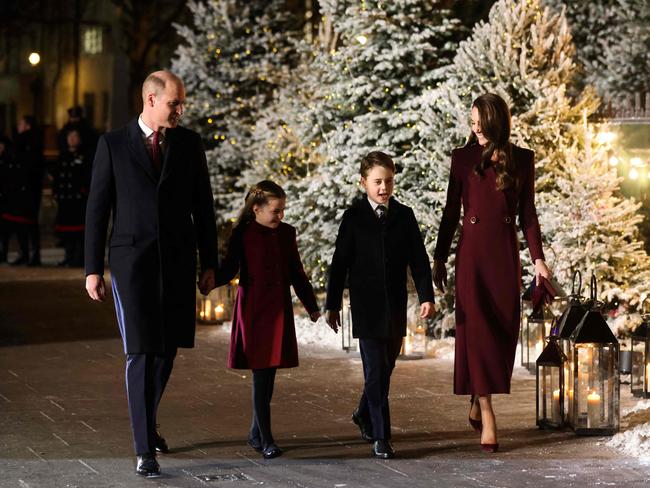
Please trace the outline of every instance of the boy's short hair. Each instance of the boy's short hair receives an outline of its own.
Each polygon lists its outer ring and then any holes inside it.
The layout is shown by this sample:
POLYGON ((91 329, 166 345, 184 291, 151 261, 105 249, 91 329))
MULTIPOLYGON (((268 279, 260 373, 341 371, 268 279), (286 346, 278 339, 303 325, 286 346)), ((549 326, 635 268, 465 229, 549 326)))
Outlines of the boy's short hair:
POLYGON ((389 170, 393 173, 396 173, 396 168, 395 164, 390 156, 380 151, 372 151, 362 158, 360 166, 360 175, 365 178, 371 169, 376 166, 381 166, 389 170))

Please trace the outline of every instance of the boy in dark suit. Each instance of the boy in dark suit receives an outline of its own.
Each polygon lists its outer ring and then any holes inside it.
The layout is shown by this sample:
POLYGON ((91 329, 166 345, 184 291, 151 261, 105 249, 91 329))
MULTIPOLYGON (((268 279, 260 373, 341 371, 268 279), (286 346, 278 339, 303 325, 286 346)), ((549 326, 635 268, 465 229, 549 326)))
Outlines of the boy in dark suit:
POLYGON ((358 407, 351 418, 360 427, 362 439, 373 442, 373 456, 384 459, 395 457, 390 441, 390 417, 388 400, 390 377, 406 331, 407 307, 407 265, 410 269, 421 305, 420 317, 427 318, 434 314, 434 295, 429 260, 417 222, 411 208, 403 205, 393 198, 395 166, 391 158, 383 152, 373 151, 363 158, 360 165, 361 183, 368 197, 355 200, 344 213, 337 238, 335 252, 331 264, 326 306, 328 323, 334 331, 338 331, 343 290, 348 276, 354 338, 359 338, 365 381, 364 390, 358 407))

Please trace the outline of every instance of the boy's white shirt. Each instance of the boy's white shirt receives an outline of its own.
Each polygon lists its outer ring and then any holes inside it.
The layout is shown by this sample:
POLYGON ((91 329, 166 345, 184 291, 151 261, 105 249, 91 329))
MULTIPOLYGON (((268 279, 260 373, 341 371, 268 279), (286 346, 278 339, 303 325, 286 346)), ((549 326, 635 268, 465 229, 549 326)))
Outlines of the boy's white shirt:
MULTIPOLYGON (((375 213, 377 208, 380 204, 371 199, 368 195, 367 198, 372 208, 375 213)), ((387 203, 382 205, 387 208, 385 209, 388 209, 389 202, 385 202, 387 203)))

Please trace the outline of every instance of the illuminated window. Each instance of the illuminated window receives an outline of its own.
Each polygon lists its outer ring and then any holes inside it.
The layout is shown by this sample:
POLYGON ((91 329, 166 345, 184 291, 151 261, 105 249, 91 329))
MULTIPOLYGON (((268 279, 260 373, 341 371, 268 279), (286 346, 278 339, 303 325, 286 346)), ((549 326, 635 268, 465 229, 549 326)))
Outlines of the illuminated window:
POLYGON ((103 50, 103 32, 101 27, 87 27, 83 33, 83 52, 86 54, 100 54, 103 50))

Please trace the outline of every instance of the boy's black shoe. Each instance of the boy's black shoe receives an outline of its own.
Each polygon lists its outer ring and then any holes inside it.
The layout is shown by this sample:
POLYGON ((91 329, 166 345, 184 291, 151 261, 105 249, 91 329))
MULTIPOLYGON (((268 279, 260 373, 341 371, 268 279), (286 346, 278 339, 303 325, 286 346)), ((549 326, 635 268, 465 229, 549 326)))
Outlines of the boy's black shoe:
POLYGON ((360 428, 361 438, 367 442, 372 442, 373 433, 372 432, 372 427, 369 421, 360 416, 357 409, 353 412, 352 417, 352 421, 360 428))
POLYGON ((155 455, 149 454, 146 454, 137 456, 136 461, 136 474, 146 477, 156 477, 160 476, 160 466, 156 460, 155 455))
POLYGON ((389 440, 378 440, 374 442, 372 450, 374 457, 382 459, 389 459, 395 457, 395 453, 389 440))

